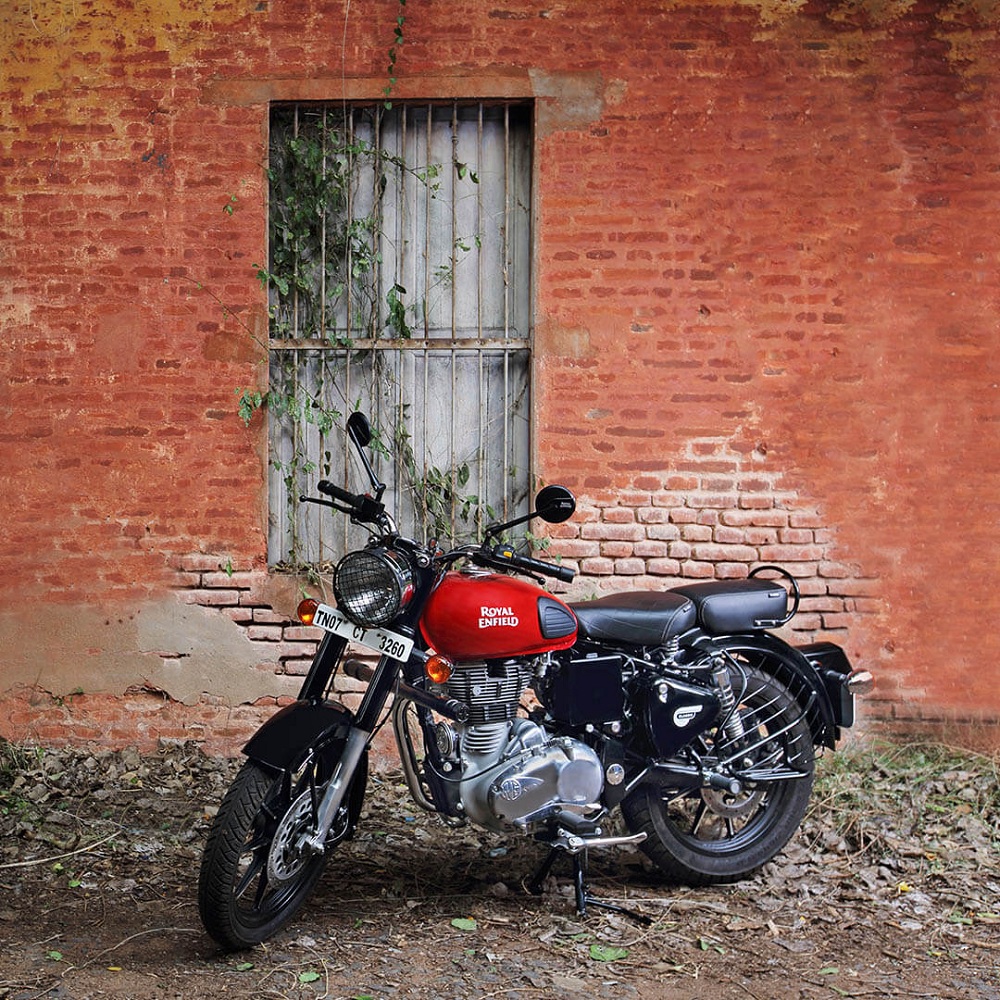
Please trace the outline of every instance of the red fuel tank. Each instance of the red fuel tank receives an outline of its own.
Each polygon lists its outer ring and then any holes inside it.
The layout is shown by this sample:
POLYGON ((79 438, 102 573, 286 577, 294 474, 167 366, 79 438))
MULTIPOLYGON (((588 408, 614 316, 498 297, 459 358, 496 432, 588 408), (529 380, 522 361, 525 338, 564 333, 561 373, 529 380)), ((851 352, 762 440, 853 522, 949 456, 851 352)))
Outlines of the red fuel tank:
POLYGON ((499 574, 448 572, 430 596, 421 619, 421 630, 429 645, 436 651, 456 661, 490 659, 526 655, 567 648, 574 643, 577 632, 577 620, 570 608, 552 594, 529 582, 499 574))

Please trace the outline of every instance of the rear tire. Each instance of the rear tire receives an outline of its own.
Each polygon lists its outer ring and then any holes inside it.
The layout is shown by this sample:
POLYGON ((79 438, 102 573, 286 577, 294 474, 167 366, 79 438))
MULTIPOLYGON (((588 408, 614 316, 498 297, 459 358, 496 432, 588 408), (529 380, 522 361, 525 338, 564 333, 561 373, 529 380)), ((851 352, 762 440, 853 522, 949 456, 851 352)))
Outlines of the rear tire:
POLYGON ((802 709, 782 683, 749 663, 744 653, 729 652, 739 666, 731 668, 731 681, 747 735, 743 743, 734 745, 720 728, 702 735, 697 749, 700 757, 727 759, 742 745, 748 750, 731 769, 735 775, 777 768, 802 775, 767 781, 740 780, 744 789, 736 795, 713 788, 677 789, 649 783, 639 786, 621 804, 629 830, 648 834, 641 848, 668 877, 683 884, 702 885, 734 882, 749 876, 775 856, 795 833, 807 809, 813 783, 814 757, 810 727, 802 709))
POLYGON ((219 945, 228 950, 246 949, 267 940, 280 930, 301 907, 321 875, 332 845, 352 832, 350 791, 334 822, 323 854, 299 852, 298 839, 311 823, 314 802, 322 796, 322 787, 317 784, 316 767, 311 764, 293 774, 267 769, 253 761, 245 763, 222 802, 211 829, 202 861, 198 893, 200 915, 206 930, 219 945))

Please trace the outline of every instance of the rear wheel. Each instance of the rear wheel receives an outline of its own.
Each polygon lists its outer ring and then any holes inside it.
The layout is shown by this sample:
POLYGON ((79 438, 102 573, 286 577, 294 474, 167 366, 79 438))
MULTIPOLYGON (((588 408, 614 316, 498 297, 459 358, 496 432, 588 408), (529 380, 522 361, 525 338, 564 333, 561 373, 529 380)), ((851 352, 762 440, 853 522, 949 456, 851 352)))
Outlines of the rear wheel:
MULTIPOLYGON (((311 763, 292 774, 269 770, 250 760, 245 764, 223 800, 208 837, 199 880, 199 911, 206 930, 221 946, 232 951, 251 947, 273 936, 295 915, 320 877, 332 846, 351 832, 355 801, 350 791, 331 828, 324 853, 318 855, 301 848, 302 837, 312 826, 314 811, 323 792, 318 765, 311 763)), ((353 781, 363 789, 363 761, 353 781)))
POLYGON ((734 882, 751 874, 776 855, 796 831, 807 809, 813 781, 814 759, 810 728, 800 705, 780 682, 752 664, 746 655, 731 651, 730 678, 737 704, 742 735, 731 725, 704 733, 696 747, 699 760, 737 778, 742 790, 736 793, 714 788, 672 788, 650 783, 638 787, 621 804, 629 830, 648 833, 642 849, 669 877, 690 885, 734 882))

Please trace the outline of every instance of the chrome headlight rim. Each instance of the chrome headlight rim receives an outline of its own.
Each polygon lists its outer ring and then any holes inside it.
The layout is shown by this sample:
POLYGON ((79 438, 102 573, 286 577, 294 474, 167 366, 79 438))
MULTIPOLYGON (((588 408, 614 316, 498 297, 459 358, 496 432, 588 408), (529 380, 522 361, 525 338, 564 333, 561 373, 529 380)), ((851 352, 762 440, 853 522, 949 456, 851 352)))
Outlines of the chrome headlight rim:
POLYGON ((392 550, 379 547, 348 552, 338 563, 334 573, 334 592, 338 609, 353 622, 366 628, 386 626, 396 619, 409 602, 413 592, 413 579, 411 567, 404 557, 392 550))

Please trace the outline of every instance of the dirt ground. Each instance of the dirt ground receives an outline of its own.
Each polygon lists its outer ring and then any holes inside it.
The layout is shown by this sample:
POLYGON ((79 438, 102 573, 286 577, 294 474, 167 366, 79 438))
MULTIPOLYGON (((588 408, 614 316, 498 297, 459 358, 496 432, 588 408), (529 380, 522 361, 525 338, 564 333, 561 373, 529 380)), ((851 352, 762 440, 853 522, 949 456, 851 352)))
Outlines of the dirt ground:
POLYGON ((592 852, 589 879, 594 895, 650 917, 650 924, 596 908, 577 918, 566 864, 536 898, 522 888, 545 855, 537 844, 448 828, 413 808, 397 775, 375 775, 358 836, 335 855, 315 896, 288 930, 262 948, 239 954, 222 954, 200 928, 195 899, 198 866, 209 819, 240 762, 206 758, 192 746, 167 746, 157 755, 0 746, 0 1000, 47 998, 461 998, 671 998, 675 1000, 871 997, 1000 1000, 1000 798, 995 761, 936 748, 865 747, 825 758, 812 812, 786 852, 753 880, 734 887, 694 890, 663 883, 636 852, 592 852))

